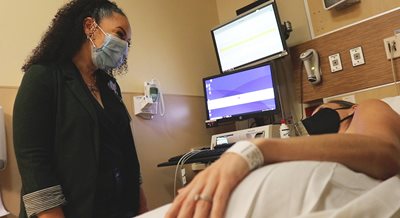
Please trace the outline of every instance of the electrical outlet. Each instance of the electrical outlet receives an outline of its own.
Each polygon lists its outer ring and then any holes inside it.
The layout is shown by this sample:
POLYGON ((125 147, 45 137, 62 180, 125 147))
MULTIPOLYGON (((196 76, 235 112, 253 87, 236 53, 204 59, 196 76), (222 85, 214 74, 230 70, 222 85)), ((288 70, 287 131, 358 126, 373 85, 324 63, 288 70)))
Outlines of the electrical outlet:
POLYGON ((350 54, 352 62, 353 67, 354 67, 365 64, 365 61, 363 53, 361 46, 359 47, 358 47, 350 49, 350 54))
POLYGON ((392 59, 400 57, 400 36, 393 36, 391 37, 386 38, 382 41, 384 41, 384 46, 386 54, 388 60, 391 59, 391 53, 392 55, 392 59))
POLYGON ((338 53, 331 55, 329 57, 330 68, 332 73, 335 72, 339 71, 343 69, 341 61, 340 54, 338 53))

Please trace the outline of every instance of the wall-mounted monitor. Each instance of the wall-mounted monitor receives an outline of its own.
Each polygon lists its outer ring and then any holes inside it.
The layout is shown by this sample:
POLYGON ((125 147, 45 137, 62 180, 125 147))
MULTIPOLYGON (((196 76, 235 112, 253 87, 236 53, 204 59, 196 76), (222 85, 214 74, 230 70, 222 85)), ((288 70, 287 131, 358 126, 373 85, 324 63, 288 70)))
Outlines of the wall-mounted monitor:
POLYGON ((211 127, 222 122, 234 120, 241 120, 269 114, 277 114, 280 110, 277 86, 274 77, 274 67, 269 63, 263 63, 265 64, 240 69, 232 72, 217 75, 209 77, 203 79, 203 83, 207 117, 206 126, 211 127))
POLYGON ((275 1, 271 0, 264 3, 242 14, 231 21, 217 27, 210 31, 211 33, 216 51, 220 69, 223 72, 231 71, 255 62, 263 60, 267 61, 284 56, 288 54, 285 38, 281 29, 282 28, 275 1))

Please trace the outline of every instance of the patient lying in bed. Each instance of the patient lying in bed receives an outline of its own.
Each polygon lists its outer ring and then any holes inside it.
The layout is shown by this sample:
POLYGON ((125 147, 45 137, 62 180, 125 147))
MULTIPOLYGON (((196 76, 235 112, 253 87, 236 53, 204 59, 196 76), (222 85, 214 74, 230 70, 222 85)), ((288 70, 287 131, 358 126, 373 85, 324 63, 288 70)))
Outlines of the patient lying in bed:
POLYGON ((393 217, 400 216, 400 180, 397 175, 400 168, 400 116, 381 100, 370 100, 357 105, 352 105, 345 102, 331 102, 318 107, 312 118, 303 123, 316 136, 299 137, 284 139, 266 139, 244 142, 226 154, 194 178, 192 182, 180 191, 173 203, 143 215, 143 217, 211 217, 337 217, 393 217), (322 118, 326 122, 320 122, 322 118))

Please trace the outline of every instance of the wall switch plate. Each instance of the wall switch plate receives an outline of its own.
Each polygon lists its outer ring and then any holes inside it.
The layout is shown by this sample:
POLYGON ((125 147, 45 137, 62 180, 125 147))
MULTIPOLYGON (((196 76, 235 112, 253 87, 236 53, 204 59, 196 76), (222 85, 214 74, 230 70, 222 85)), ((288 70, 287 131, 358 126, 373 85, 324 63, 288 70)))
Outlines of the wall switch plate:
POLYGON ((329 57, 330 68, 332 73, 339 71, 343 69, 341 61, 340 54, 338 53, 331 55, 329 57))
POLYGON ((387 58, 389 60, 391 59, 391 52, 393 56, 392 57, 394 59, 400 57, 400 36, 397 36, 397 33, 396 36, 389 37, 384 39, 384 46, 387 58))
POLYGON ((358 47, 350 49, 350 54, 352 62, 353 67, 365 64, 365 61, 363 53, 361 46, 359 47, 358 47))

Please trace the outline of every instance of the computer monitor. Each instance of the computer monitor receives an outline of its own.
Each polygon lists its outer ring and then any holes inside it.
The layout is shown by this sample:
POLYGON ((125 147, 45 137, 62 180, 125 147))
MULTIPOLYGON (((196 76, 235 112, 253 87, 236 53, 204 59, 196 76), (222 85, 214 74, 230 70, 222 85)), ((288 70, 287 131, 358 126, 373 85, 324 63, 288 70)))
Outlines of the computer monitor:
POLYGON ((275 1, 271 0, 264 3, 244 13, 233 20, 217 27, 210 31, 211 32, 221 72, 231 71, 257 61, 263 60, 267 61, 284 56, 288 54, 285 37, 281 29, 282 28, 275 1))
POLYGON ((271 63, 263 63, 265 64, 240 69, 232 72, 217 75, 205 78, 203 78, 203 83, 207 117, 206 126, 211 127, 216 126, 220 123, 233 120, 241 120, 268 114, 275 114, 280 111, 280 107, 277 88, 274 78, 274 69, 271 63))

